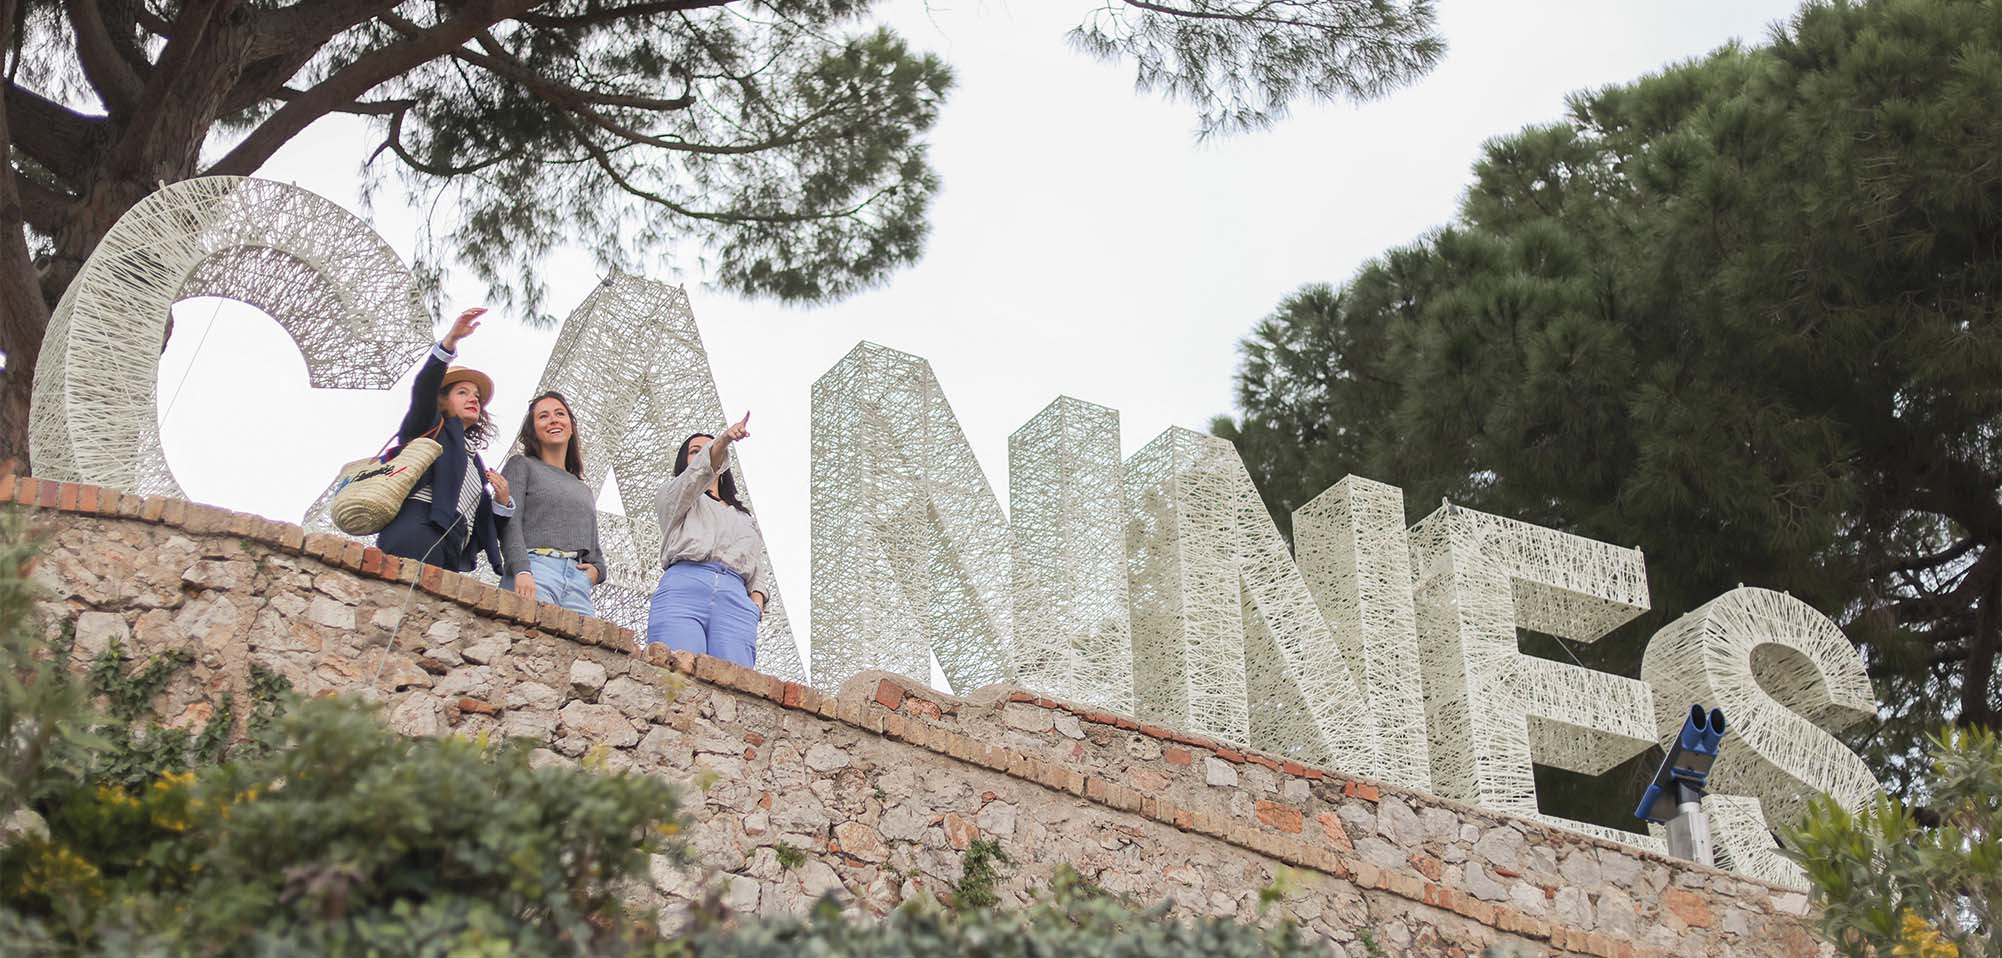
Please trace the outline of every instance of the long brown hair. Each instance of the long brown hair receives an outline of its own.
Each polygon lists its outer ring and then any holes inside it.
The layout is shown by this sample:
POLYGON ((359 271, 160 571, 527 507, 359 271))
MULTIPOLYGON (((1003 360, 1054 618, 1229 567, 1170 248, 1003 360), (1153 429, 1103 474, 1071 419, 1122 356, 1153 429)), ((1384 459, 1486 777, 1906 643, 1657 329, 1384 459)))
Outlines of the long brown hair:
POLYGON ((552 389, 541 394, 531 401, 518 435, 518 440, 524 456, 539 459, 541 447, 534 429, 534 418, 536 407, 542 400, 553 399, 560 404, 571 420, 572 432, 566 446, 563 469, 580 479, 584 478, 584 465, 581 432, 578 422, 565 397, 552 389))
MULTIPOLYGON (((739 499, 731 472, 725 471, 719 474, 717 481, 719 500, 747 514, 749 510, 739 499)), ((698 432, 687 437, 678 450, 674 461, 673 474, 678 476, 685 470, 691 455, 689 445, 694 438, 708 438, 714 441, 712 434, 698 432)))

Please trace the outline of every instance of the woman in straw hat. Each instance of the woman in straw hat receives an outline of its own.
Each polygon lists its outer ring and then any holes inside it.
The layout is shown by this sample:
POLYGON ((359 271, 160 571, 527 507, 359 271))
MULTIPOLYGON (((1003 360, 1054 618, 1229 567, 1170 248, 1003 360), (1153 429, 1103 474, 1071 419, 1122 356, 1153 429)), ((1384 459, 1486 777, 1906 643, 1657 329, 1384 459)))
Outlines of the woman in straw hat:
POLYGON ((463 312, 423 364, 413 385, 411 405, 399 428, 399 446, 421 436, 433 437, 444 449, 393 520, 378 534, 377 545, 383 552, 461 572, 471 571, 482 552, 496 573, 503 567, 498 534, 498 521, 512 514, 513 504, 505 478, 486 467, 478 454, 494 431, 487 409, 494 395, 492 379, 477 370, 451 365, 459 341, 477 330, 484 307, 463 312))

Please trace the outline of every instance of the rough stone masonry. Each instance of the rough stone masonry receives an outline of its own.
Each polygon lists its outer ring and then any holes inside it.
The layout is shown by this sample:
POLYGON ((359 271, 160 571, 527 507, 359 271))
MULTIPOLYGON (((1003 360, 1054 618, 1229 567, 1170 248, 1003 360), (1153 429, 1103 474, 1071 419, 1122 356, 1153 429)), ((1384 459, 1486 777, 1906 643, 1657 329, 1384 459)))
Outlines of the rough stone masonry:
POLYGON ((1812 955, 1829 953, 1810 933, 1805 895, 1656 855, 997 686, 957 699, 885 673, 861 674, 834 696, 704 657, 634 650, 632 633, 437 569, 400 561, 353 541, 226 510, 72 484, 0 477, 0 500, 33 509, 49 544, 35 571, 47 628, 74 621, 78 667, 115 639, 139 657, 187 647, 197 660, 164 694, 159 710, 171 725, 202 723, 227 691, 244 695, 252 662, 281 673, 304 695, 338 692, 380 701, 387 719, 403 735, 502 735, 534 741, 539 761, 571 763, 597 748, 613 770, 661 775, 687 788, 702 871, 660 865, 636 897, 673 917, 709 883, 721 883, 726 903, 746 916, 797 913, 827 893, 859 913, 882 914, 917 894, 949 892, 974 839, 995 838, 1016 864, 998 893, 1017 904, 1062 864, 1114 891, 1149 899, 1172 897, 1182 911, 1258 920, 1261 889, 1282 889, 1279 911, 1328 941, 1330 955, 1361 958, 1358 931, 1369 929, 1390 953, 1470 955, 1499 942, 1557 955, 1812 955))

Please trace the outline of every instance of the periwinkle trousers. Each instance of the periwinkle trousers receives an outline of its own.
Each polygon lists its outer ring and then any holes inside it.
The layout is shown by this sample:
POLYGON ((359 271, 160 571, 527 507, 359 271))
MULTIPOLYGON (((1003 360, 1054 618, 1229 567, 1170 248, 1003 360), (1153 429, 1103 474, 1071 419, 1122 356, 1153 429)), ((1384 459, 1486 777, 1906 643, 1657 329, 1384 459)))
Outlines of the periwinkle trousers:
POLYGON ((675 562, 664 573, 651 599, 647 628, 648 644, 664 644, 673 649, 713 656, 746 667, 755 667, 757 631, 761 613, 749 595, 745 581, 739 574, 717 562, 675 562))

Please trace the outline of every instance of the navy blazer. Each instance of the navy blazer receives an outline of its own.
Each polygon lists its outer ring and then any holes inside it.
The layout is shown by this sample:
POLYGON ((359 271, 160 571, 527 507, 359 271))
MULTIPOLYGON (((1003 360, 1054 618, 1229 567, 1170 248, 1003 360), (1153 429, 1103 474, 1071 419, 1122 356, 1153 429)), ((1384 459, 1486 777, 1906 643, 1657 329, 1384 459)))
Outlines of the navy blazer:
MULTIPOLYGON (((468 448, 463 425, 457 417, 444 417, 438 408, 438 394, 449 364, 439 356, 443 345, 431 351, 413 383, 411 404, 399 428, 398 442, 392 456, 411 440, 430 433, 444 450, 420 482, 433 490, 428 519, 441 529, 450 529, 458 518, 457 501, 468 460, 468 448)), ((486 554, 491 568, 498 573, 503 567, 498 530, 491 494, 482 479, 481 495, 474 515, 470 543, 486 554)), ((446 557, 457 559, 455 571, 472 571, 476 553, 446 557)), ((485 466, 474 453, 473 461, 484 477, 485 466)))

